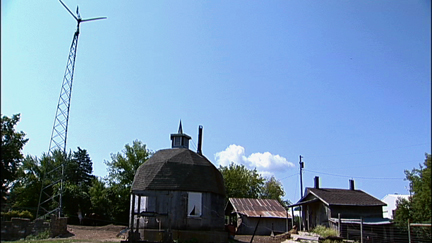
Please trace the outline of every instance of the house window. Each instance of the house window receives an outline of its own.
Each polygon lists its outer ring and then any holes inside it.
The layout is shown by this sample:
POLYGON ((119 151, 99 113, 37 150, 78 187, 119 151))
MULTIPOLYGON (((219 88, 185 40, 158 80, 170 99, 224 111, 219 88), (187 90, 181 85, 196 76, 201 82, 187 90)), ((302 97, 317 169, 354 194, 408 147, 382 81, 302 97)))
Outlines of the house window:
POLYGON ((192 192, 188 192, 188 216, 191 217, 200 217, 202 214, 202 193, 192 192))
POLYGON ((132 204, 133 200, 132 197, 135 196, 135 203, 133 209, 134 207, 134 213, 139 213, 143 211, 147 211, 147 198, 149 198, 145 196, 133 195, 132 193, 130 203, 131 204, 130 211, 132 211, 132 204), (141 201, 140 205, 139 202, 139 201, 141 201), (138 209, 138 205, 139 207, 139 212, 138 209))

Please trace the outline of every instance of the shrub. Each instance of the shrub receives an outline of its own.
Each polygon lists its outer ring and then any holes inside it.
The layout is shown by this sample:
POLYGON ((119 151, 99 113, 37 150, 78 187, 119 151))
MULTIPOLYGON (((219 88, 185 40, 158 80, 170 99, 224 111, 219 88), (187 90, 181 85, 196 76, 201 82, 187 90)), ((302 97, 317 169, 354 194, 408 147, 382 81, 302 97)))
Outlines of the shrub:
POLYGON ((329 236, 338 236, 338 232, 334 229, 325 227, 326 226, 318 225, 317 227, 312 230, 312 232, 317 234, 324 238, 328 237, 329 236))
POLYGON ((32 213, 27 210, 21 211, 16 210, 12 210, 12 211, 5 212, 1 212, 1 216, 5 218, 7 220, 11 220, 12 217, 17 217, 24 218, 33 219, 33 217, 32 213))
POLYGON ((27 210, 23 210, 25 211, 21 211, 19 214, 19 217, 24 218, 32 219, 34 218, 32 214, 32 213, 27 210))
POLYGON ((24 239, 27 240, 39 240, 46 239, 50 238, 50 231, 48 230, 44 231, 39 233, 40 234, 34 235, 29 235, 24 239))

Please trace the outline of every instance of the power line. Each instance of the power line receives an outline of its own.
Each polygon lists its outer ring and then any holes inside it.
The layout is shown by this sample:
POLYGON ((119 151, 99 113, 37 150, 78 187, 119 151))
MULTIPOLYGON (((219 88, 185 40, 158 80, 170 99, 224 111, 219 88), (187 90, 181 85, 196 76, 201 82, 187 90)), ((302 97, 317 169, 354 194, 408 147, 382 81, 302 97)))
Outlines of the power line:
POLYGON ((298 173, 296 173, 291 175, 290 175, 286 177, 284 177, 278 180, 283 180, 291 177, 294 176, 298 175, 298 173))
MULTIPOLYGON (((399 164, 404 164, 416 162, 420 162, 417 160, 412 160, 408 161, 400 162, 389 163, 385 163, 375 164, 372 166, 377 167, 392 165, 399 164)), ((367 167, 371 167, 371 165, 365 164, 364 165, 354 166, 345 167, 347 166, 342 167, 345 168, 343 169, 358 168, 367 167)), ((339 166, 335 167, 326 167, 327 169, 340 168, 342 168, 339 166)))
POLYGON ((429 145, 432 143, 428 142, 430 143, 422 143, 410 145, 396 147, 379 149, 375 150, 367 150, 349 153, 343 153, 323 155, 308 155, 308 157, 316 158, 325 157, 332 157, 339 156, 337 157, 344 156, 354 155, 363 154, 372 153, 384 151, 399 149, 413 147, 425 145, 429 145))
POLYGON ((321 174, 333 176, 348 178, 366 179, 377 180, 402 180, 405 178, 390 178, 368 177, 352 176, 340 175, 334 174, 322 172, 315 171, 303 169, 307 172, 311 172, 321 174))

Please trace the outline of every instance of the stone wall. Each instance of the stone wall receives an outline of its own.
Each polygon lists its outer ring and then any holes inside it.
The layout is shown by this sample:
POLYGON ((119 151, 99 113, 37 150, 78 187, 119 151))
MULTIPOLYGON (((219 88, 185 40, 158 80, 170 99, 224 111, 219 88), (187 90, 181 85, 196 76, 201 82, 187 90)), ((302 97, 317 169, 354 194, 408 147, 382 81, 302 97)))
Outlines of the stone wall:
POLYGON ((22 218, 17 218, 13 217, 10 221, 5 221, 1 222, 1 239, 6 241, 23 239, 29 235, 37 235, 47 230, 51 231, 50 232, 50 237, 55 237, 59 235, 67 233, 67 218, 62 218, 52 217, 51 222, 47 222, 41 219, 37 219, 32 222, 28 219, 22 218))
POLYGON ((68 233, 67 228, 67 222, 68 218, 66 217, 58 217, 54 216, 51 218, 50 229, 50 237, 54 237, 68 233))

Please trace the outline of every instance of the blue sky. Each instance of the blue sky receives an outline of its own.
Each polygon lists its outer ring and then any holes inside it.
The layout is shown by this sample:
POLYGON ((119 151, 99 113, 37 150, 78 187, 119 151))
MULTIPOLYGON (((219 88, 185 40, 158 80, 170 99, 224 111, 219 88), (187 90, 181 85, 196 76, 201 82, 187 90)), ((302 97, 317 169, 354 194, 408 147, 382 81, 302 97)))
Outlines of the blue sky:
MULTIPOLYGON (((204 125, 203 154, 217 166, 233 162, 255 168, 266 176, 273 175, 283 183, 287 199, 295 203, 300 197, 298 155, 305 157, 304 187, 313 186, 313 177, 320 176, 321 187, 348 188, 348 179, 355 179, 356 187, 380 199, 391 193, 407 194, 408 183, 404 180, 404 170, 411 170, 424 161, 424 154, 431 151, 431 1, 125 1, 88 1, 64 0, 73 12, 78 4, 82 18, 105 16, 109 19, 81 24, 73 87, 67 145, 72 151, 79 147, 87 150, 94 163, 94 173, 100 177, 107 174, 104 161, 110 159, 110 154, 120 152, 126 144, 138 139, 154 151, 170 147, 170 134, 177 132, 179 120, 183 122, 183 131, 193 138, 191 149, 196 149, 198 125, 204 125)), ((48 148, 59 93, 76 22, 58 1, 1 1, 1 114, 9 116, 21 112, 21 120, 17 128, 25 132, 29 140, 23 153, 40 157, 48 148)))

